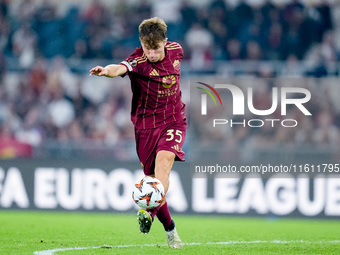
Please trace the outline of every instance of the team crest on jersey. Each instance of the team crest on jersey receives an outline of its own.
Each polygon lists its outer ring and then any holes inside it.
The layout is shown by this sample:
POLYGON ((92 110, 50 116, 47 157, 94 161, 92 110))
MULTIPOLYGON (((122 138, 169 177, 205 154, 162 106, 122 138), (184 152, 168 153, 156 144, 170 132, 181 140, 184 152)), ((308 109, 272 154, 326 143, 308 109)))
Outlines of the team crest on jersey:
POLYGON ((164 76, 162 82, 162 86, 168 89, 169 88, 173 86, 176 82, 176 77, 175 79, 174 75, 166 75, 168 76, 164 76))
POLYGON ((127 61, 130 65, 130 66, 134 67, 138 65, 138 61, 135 59, 130 59, 127 61))
POLYGON ((180 61, 179 60, 175 60, 173 63, 173 66, 176 71, 179 71, 180 69, 180 61))

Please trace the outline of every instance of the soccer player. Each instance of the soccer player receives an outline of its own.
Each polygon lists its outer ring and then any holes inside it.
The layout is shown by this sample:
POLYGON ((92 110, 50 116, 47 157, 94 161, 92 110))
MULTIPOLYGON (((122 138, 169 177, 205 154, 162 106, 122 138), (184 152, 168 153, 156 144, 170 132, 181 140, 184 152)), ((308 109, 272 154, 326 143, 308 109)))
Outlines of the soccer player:
MULTIPOLYGON (((139 26, 139 34, 141 45, 124 61, 118 64, 112 64, 104 67, 96 66, 90 70, 90 75, 113 77, 128 75, 131 82, 132 96, 131 119, 135 128, 136 149, 145 175, 157 177, 162 183, 166 193, 169 187, 169 175, 175 160, 184 161, 184 153, 182 147, 185 137, 187 125, 185 114, 185 105, 182 101, 179 81, 180 77, 180 64, 183 57, 182 47, 178 43, 167 41, 167 26, 162 19, 155 17, 143 21, 139 26)), ((147 234, 150 230, 155 215, 163 225, 166 232, 167 241, 170 248, 182 249, 183 245, 179 237, 169 211, 166 200, 160 206, 154 209, 140 209, 136 215, 140 226, 140 232, 147 234)))

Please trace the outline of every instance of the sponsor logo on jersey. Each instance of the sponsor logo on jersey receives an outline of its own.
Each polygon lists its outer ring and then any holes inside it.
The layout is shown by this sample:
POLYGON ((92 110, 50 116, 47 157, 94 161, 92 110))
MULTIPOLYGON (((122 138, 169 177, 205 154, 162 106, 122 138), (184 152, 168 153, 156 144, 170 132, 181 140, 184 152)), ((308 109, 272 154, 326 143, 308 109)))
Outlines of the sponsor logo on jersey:
POLYGON ((177 151, 178 153, 179 151, 179 146, 177 144, 171 147, 171 148, 177 151))
POLYGON ((157 70, 155 69, 154 69, 150 72, 150 76, 159 76, 159 74, 157 70))

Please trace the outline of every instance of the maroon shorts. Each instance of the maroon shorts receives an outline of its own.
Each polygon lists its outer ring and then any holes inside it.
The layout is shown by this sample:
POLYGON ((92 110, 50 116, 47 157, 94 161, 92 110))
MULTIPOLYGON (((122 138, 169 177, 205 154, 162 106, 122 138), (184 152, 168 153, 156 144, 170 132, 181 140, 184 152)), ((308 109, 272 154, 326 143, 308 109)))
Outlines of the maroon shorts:
POLYGON ((150 175, 154 174, 156 154, 162 150, 173 152, 176 156, 175 161, 184 161, 184 157, 185 153, 183 152, 182 148, 185 138, 187 126, 187 121, 185 119, 180 122, 175 122, 169 125, 163 126, 157 128, 149 129, 135 129, 136 148, 139 159, 142 165, 143 169, 145 175, 150 175))

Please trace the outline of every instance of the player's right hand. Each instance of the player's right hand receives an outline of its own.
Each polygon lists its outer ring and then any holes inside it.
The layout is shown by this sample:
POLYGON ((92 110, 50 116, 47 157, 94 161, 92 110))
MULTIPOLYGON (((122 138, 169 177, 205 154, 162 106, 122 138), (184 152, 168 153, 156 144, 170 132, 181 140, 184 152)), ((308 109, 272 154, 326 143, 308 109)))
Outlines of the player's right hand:
POLYGON ((108 70, 105 68, 101 66, 97 66, 93 68, 88 72, 90 72, 89 76, 95 75, 98 76, 107 76, 108 74, 108 70))

